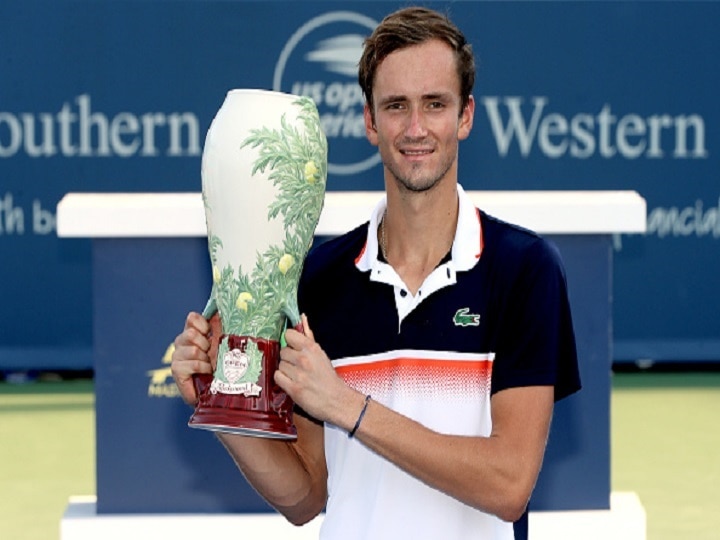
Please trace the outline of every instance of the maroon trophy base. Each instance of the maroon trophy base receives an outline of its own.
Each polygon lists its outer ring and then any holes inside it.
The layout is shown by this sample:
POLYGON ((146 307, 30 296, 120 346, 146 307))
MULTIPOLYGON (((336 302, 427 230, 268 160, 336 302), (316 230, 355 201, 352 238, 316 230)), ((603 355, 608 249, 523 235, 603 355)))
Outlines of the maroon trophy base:
POLYGON ((214 431, 258 437, 291 440, 297 439, 297 433, 292 421, 293 402, 274 381, 274 373, 278 366, 280 345, 277 341, 247 336, 230 335, 228 345, 231 350, 238 349, 244 353, 249 341, 253 341, 263 355, 261 372, 257 384, 260 388, 259 396, 228 393, 212 389, 213 375, 194 375, 196 392, 199 397, 195 410, 188 423, 189 427, 214 431))

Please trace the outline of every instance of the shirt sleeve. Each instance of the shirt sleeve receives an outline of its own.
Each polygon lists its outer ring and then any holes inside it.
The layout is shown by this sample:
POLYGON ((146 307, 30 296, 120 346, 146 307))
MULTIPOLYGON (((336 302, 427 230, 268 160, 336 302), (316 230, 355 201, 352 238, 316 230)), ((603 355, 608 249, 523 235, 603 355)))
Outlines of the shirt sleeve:
POLYGON ((501 318, 498 325, 498 334, 492 380, 492 393, 513 387, 549 385, 554 387, 555 401, 559 400, 581 389, 574 332, 565 273, 560 256, 555 246, 539 236, 535 241, 524 249, 517 257, 509 292, 502 298, 505 305, 500 308, 501 318))

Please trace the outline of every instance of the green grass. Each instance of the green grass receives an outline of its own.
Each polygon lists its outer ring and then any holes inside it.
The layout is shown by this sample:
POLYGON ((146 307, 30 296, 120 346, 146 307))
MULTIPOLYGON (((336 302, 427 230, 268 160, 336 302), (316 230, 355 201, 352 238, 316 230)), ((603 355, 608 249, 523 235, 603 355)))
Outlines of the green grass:
POLYGON ((18 385, 0 384, 0 490, 0 537, 4 540, 55 540, 59 538, 59 525, 70 495, 95 494, 94 398, 92 382, 86 381, 69 381, 65 382, 46 382, 18 385))
MULTIPOLYGON (((612 490, 637 492, 648 514, 648 540, 707 540, 719 538, 720 523, 720 373, 642 373, 615 373, 613 380, 612 409, 612 490)), ((70 495, 95 494, 94 398, 92 381, 45 382, 17 385, 0 382, 0 540, 58 540, 60 521, 70 495)))
POLYGON ((630 373, 614 375, 612 401, 612 486, 614 491, 634 491, 638 493, 648 515, 648 540, 716 540, 720 535, 720 372, 700 373, 630 373))

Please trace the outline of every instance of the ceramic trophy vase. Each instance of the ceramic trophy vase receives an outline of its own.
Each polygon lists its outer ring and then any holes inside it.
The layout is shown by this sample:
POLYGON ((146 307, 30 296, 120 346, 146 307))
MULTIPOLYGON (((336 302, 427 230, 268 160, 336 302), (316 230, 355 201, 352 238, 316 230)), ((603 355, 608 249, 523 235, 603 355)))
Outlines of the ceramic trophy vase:
POLYGON ((212 291, 203 315, 212 320, 219 315, 221 330, 214 337, 217 342, 216 365, 212 376, 195 375, 199 401, 189 422, 190 427, 262 437, 293 439, 296 433, 292 420, 292 401, 274 382, 274 373, 279 362, 280 339, 287 325, 301 327, 297 300, 297 288, 304 260, 311 245, 324 201, 327 164, 327 142, 321 128, 317 110, 312 99, 283 93, 259 90, 231 90, 227 95, 207 133, 202 159, 202 190, 213 276, 212 291))

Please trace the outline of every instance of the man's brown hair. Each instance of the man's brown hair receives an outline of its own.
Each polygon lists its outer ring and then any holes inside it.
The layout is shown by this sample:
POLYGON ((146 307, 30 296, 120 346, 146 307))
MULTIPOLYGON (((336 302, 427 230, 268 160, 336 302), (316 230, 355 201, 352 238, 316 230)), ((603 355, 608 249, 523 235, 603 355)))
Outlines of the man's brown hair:
POLYGON ((378 67, 387 56, 397 50, 436 39, 448 44, 455 53, 457 71, 460 82, 461 114, 468 102, 473 88, 475 77, 475 64, 472 50, 464 35, 447 16, 424 7, 410 7, 395 12, 385 17, 365 41, 363 53, 359 63, 358 80, 368 105, 374 117, 372 89, 378 67))

